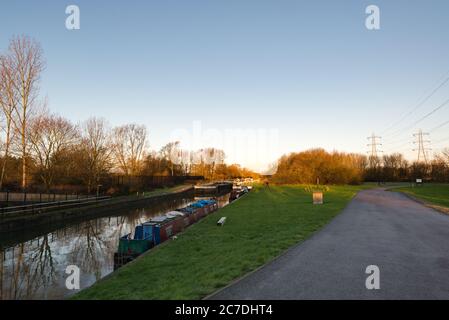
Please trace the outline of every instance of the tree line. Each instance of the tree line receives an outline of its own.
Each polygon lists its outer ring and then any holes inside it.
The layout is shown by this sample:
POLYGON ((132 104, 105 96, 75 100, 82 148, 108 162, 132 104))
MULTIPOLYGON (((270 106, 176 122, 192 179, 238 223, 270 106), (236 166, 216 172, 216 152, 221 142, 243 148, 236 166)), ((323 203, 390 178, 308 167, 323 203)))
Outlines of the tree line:
POLYGON ((158 151, 151 151, 148 147, 148 130, 144 125, 132 124, 111 127, 104 118, 92 117, 83 122, 75 124, 63 117, 48 110, 45 98, 41 99, 39 93, 40 77, 46 66, 41 46, 38 42, 26 36, 13 37, 6 51, 0 54, 0 93, 1 123, 0 190, 20 189, 25 190, 40 188, 48 191, 63 188, 82 189, 89 193, 93 192, 105 177, 116 175, 133 176, 165 176, 198 175, 203 176, 207 179, 223 179, 246 176, 254 176, 254 173, 237 165, 225 165, 225 152, 214 148, 207 148, 195 151, 182 150, 179 142, 170 142, 158 151))
POLYGON ((364 171, 364 177, 366 181, 375 181, 386 182, 390 181, 395 182, 413 182, 417 179, 421 179, 426 181, 441 182, 449 182, 449 149, 443 149, 442 151, 434 155, 433 159, 427 162, 421 161, 408 161, 401 153, 395 153, 376 158, 368 157, 367 165, 364 171))
POLYGON ((372 157, 354 153, 332 152, 328 152, 322 149, 312 149, 301 152, 285 155, 280 158, 277 163, 277 171, 272 177, 272 181, 276 183, 296 183, 313 184, 317 183, 326 184, 358 184, 365 181, 378 182, 412 182, 418 179, 437 182, 449 182, 449 149, 445 149, 440 153, 435 155, 433 160, 426 162, 411 162, 406 160, 402 154, 396 153, 379 157, 372 157))

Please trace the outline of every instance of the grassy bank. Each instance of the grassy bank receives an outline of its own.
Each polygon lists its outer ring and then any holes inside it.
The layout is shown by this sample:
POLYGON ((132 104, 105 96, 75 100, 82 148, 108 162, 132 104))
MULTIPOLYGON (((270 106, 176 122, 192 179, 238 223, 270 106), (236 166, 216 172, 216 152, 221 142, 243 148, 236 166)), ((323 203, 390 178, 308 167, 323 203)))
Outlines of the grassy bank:
POLYGON ((270 190, 259 186, 245 197, 211 215, 189 228, 175 240, 166 243, 152 250, 134 262, 120 269, 116 272, 75 296, 74 299, 199 299, 213 292, 249 272, 273 259, 291 246, 303 240, 319 229, 340 212, 361 187, 347 186, 330 187, 325 193, 325 205, 311 205, 311 194, 302 186, 270 186, 270 190), (216 221, 223 216, 227 216, 227 223, 222 227, 216 227, 216 221))
POLYGON ((406 193, 417 198, 438 206, 441 206, 449 208, 449 184, 425 184, 421 186, 410 187, 412 186, 406 187, 402 187, 393 189, 394 191, 398 191, 406 193))
POLYGON ((192 188, 192 185, 177 185, 177 186, 162 188, 158 188, 151 191, 136 193, 129 195, 113 197, 110 201, 110 203, 113 203, 126 201, 138 199, 147 198, 165 195, 181 192, 188 189, 192 188))

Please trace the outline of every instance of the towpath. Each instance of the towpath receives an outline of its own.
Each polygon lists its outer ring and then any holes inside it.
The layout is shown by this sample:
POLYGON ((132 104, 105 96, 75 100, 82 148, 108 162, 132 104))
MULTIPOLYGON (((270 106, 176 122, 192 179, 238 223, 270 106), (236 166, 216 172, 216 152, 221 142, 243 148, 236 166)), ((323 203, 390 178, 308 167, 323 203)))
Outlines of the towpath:
POLYGON ((377 189, 360 192, 340 215, 335 218, 324 228, 306 241, 294 247, 274 261, 213 295, 208 299, 449 299, 449 217, 414 201, 402 194, 377 189), (366 268, 371 265, 377 266, 380 271, 380 289, 368 290, 365 285, 367 277, 366 268))

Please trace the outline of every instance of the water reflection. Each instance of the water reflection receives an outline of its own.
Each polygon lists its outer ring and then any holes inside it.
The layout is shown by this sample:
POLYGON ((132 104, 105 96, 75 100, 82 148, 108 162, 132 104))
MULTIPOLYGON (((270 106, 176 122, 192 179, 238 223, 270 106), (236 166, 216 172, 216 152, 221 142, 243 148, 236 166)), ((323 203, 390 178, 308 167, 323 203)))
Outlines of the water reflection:
MULTIPOLYGON (((151 217, 187 205, 195 200, 192 196, 164 201, 144 208, 117 213, 108 217, 98 218, 70 225, 19 243, 13 243, 13 238, 19 238, 19 235, 11 235, 10 239, 0 239, 0 299, 61 299, 77 292, 67 290, 65 286, 66 275, 65 270, 68 265, 77 265, 81 271, 80 288, 88 287, 101 278, 113 271, 113 254, 117 249, 119 237, 134 230, 135 226, 147 220, 151 217)), ((227 204, 229 200, 229 194, 218 198, 220 207, 227 204)), ((20 239, 25 235, 21 234, 20 239)))

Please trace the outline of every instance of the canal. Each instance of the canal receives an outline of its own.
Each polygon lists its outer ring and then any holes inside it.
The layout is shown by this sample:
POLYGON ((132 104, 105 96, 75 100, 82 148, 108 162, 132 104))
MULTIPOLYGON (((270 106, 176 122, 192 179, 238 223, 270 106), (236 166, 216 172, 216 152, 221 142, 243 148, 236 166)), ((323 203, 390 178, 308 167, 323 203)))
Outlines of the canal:
MULTIPOLYGON (((23 299, 64 299, 77 292, 66 288, 65 282, 68 276, 65 272, 68 265, 77 265, 80 270, 80 289, 86 288, 113 271, 113 256, 118 246, 119 237, 133 231, 135 226, 148 220, 153 217, 187 205, 199 199, 191 194, 185 194, 173 199, 169 199, 137 209, 112 212, 110 216, 101 217, 57 227, 52 230, 47 229, 28 231, 22 231, 0 236, 0 300, 23 299)), ((219 208, 229 204, 229 193, 218 197, 219 208)))

